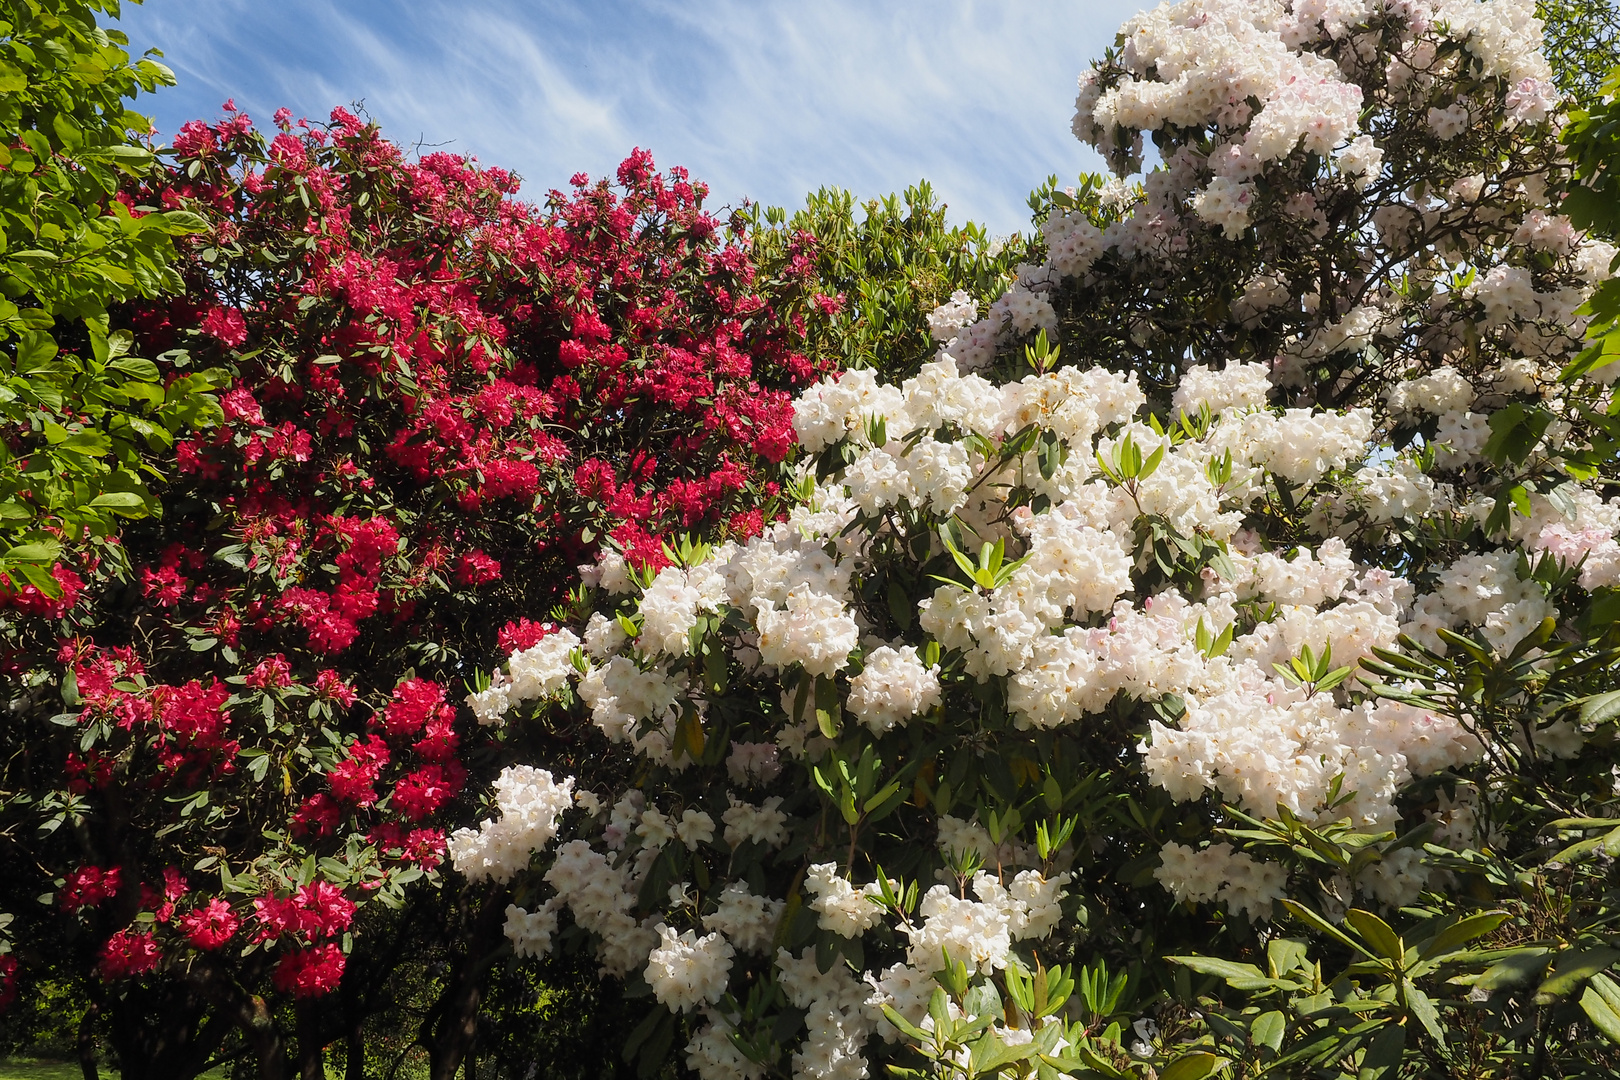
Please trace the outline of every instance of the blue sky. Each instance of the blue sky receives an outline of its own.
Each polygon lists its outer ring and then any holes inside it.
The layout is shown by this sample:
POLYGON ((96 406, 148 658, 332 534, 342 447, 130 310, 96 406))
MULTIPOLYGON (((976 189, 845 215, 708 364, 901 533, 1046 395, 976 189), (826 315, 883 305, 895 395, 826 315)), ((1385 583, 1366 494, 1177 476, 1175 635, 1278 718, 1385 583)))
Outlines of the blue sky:
POLYGON ((520 172, 533 199, 580 171, 607 175, 635 145, 650 149, 661 167, 681 163, 712 186, 712 203, 739 204, 743 198, 792 207, 819 185, 842 186, 862 196, 885 194, 929 178, 957 221, 971 218, 1002 234, 1027 227, 1026 194, 1050 173, 1068 179, 1101 163, 1068 132, 1076 79, 1142 0, 1003 0, 997 3, 962 0, 685 0, 414 0, 149 0, 125 8, 122 26, 136 50, 159 46, 180 84, 140 102, 168 137, 188 118, 216 119, 227 97, 265 126, 279 105, 313 119, 358 100, 397 142, 433 144, 520 172))

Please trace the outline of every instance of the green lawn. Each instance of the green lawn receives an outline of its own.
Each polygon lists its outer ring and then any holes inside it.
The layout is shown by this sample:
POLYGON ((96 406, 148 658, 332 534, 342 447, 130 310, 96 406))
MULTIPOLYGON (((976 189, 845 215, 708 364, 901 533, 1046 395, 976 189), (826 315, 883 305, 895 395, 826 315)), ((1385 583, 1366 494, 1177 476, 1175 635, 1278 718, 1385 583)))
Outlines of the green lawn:
MULTIPOLYGON (((28 1058, 0 1058, 0 1080, 81 1080, 82 1072, 77 1062, 69 1062, 28 1058)), ((117 1070, 104 1063, 98 1072, 102 1080, 118 1080, 119 1074, 117 1070)), ((227 1071, 222 1068, 203 1075, 205 1080, 217 1080, 229 1075, 227 1071)))
MULTIPOLYGON (((82 1073, 77 1062, 48 1061, 24 1058, 0 1059, 0 1080, 80 1080, 82 1073)), ((99 1075, 110 1080, 116 1080, 117 1073, 103 1066, 99 1075)))

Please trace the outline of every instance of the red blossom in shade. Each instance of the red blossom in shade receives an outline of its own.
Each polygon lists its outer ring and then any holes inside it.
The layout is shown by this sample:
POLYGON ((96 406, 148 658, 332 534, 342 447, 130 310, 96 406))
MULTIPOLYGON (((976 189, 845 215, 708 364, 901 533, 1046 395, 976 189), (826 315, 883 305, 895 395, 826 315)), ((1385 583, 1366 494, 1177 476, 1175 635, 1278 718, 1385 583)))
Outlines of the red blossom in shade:
POLYGON ((501 459, 485 463, 483 470, 485 482, 481 494, 485 497, 493 499, 512 497, 525 500, 531 499, 537 492, 540 480, 540 471, 532 462, 524 460, 501 459))
POLYGON ((245 679, 247 686, 264 689, 284 688, 292 685, 291 667, 284 655, 278 653, 259 662, 245 679))
POLYGON ((427 870, 435 869, 441 862, 447 846, 445 833, 441 830, 424 828, 411 830, 404 842, 401 856, 407 861, 413 862, 427 870))
POLYGON ((343 974, 346 957, 335 944, 323 944, 288 953, 278 963, 272 975, 272 983, 276 990, 300 998, 322 997, 336 988, 343 974))
POLYGON ((202 749, 220 748, 229 719, 225 709, 230 697, 229 687, 215 678, 207 688, 196 679, 180 687, 161 687, 153 697, 159 701, 158 720, 163 731, 176 739, 181 746, 202 749))
POLYGON ((181 917, 178 924, 188 941, 196 948, 207 951, 219 948, 228 942, 239 929, 240 921, 228 903, 221 899, 215 898, 181 917))
POLYGON ((55 619, 63 617, 77 605, 84 587, 84 581, 75 571, 58 561, 50 570, 60 590, 60 596, 51 598, 34 585, 0 574, 0 608, 10 606, 25 614, 55 619))
POLYGON ((501 575, 501 564, 483 552, 475 550, 462 556, 457 565, 456 576, 457 583, 465 587, 476 587, 498 579, 501 575))
POLYGON ((359 806, 370 806, 378 797, 373 787, 389 757, 388 746, 374 733, 349 746, 349 758, 339 763, 326 774, 333 797, 339 800, 359 806))
POLYGON ((349 928, 357 905, 344 896, 341 890, 330 882, 319 880, 303 886, 287 897, 263 896, 253 901, 260 928, 255 939, 260 941, 278 938, 286 934, 296 934, 312 940, 334 936, 349 928))
POLYGON ((155 969, 161 960, 161 951, 153 934, 149 932, 135 932, 125 928, 117 932, 108 939, 101 952, 98 965, 99 972, 104 981, 110 982, 140 975, 155 969))
POLYGON ((314 686, 317 696, 324 700, 332 701, 346 708, 352 707, 358 697, 354 690, 334 669, 324 669, 317 674, 314 686))
POLYGON ((453 757, 459 744, 459 737, 454 730, 454 710, 442 707, 427 723, 423 738, 413 744, 412 749, 419 756, 428 762, 445 762, 453 757))
POLYGON ((69 872, 59 895, 59 903, 65 910, 76 911, 98 906, 117 894, 121 881, 121 868, 117 866, 105 867, 85 866, 69 872))
POLYGON ((227 421, 236 421, 241 420, 255 426, 263 426, 265 422, 261 407, 251 391, 244 386, 238 385, 222 395, 220 401, 221 407, 227 421))
POLYGON ((18 962, 12 955, 0 955, 0 1012, 6 1011, 15 1001, 17 992, 16 981, 18 962))
POLYGON ((321 837, 332 835, 341 819, 342 807, 332 796, 325 792, 319 792, 309 797, 293 814, 292 822, 294 834, 299 836, 310 835, 321 837))
POLYGON ((143 591, 143 595, 159 607, 173 607, 187 597, 191 583, 188 579, 181 575, 178 569, 172 566, 163 566, 156 569, 142 568, 141 572, 143 591))

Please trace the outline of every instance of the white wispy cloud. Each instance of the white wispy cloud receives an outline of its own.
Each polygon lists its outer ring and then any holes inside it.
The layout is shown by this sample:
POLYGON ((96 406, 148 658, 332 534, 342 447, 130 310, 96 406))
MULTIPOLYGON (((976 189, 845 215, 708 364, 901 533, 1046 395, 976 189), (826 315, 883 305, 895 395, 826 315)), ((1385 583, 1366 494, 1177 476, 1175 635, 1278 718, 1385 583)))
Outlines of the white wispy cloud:
POLYGON ((312 118, 359 99, 400 143, 438 144, 520 172, 533 198, 580 172, 607 175, 634 145, 649 148, 661 166, 681 164, 712 185, 714 200, 735 205, 745 198, 792 207, 821 185, 846 187, 863 196, 887 194, 926 177, 950 206, 953 219, 975 219, 1001 233, 1026 226, 1026 193, 1051 173, 1070 178, 1100 163, 1068 133, 1075 78, 1112 41, 1118 25, 1142 6, 1140 0, 1088 0, 1061 4, 973 0, 817 0, 607 0, 595 3, 552 0, 368 0, 339 4, 314 0, 152 0, 125 11, 124 27, 137 47, 161 46, 181 85, 143 103, 167 134, 192 117, 214 118, 227 97, 261 121, 282 104, 312 118))

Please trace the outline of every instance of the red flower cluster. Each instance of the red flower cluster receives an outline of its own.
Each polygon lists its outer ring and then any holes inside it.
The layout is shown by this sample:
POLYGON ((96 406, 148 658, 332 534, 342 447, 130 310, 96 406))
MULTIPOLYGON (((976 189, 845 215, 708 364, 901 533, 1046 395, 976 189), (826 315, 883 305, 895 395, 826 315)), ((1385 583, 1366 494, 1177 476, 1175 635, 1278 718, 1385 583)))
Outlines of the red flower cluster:
POLYGON ((141 975, 155 969, 161 960, 161 950, 153 933, 125 928, 113 934, 104 945, 100 956, 99 971, 103 979, 109 982, 141 975))
MULTIPOLYGON (((555 629, 520 617, 562 601, 583 553, 611 535, 635 562, 658 565, 674 531, 757 532, 776 466, 792 444, 790 391, 816 374, 796 349, 803 333, 779 314, 808 296, 809 259, 772 278, 753 266, 747 237, 703 209, 706 189, 677 168, 661 175, 645 152, 632 153, 612 181, 577 181, 539 206, 518 201, 515 177, 448 154, 412 159, 343 109, 319 126, 279 114, 268 140, 237 110, 221 123, 189 123, 175 140, 173 169, 121 194, 132 212, 164 206, 201 214, 211 233, 181 240, 185 294, 116 316, 172 381, 212 367, 230 371, 217 426, 178 444, 165 471, 164 514, 121 537, 128 575, 81 551, 59 569, 60 601, 22 590, 0 596, 0 606, 70 624, 55 659, 65 700, 78 702, 79 726, 61 729, 62 791, 90 802, 88 851, 123 851, 137 834, 140 865, 74 867, 61 891, 64 917, 99 926, 122 882, 163 880, 140 889, 143 918, 106 938, 98 969, 109 980, 153 971, 162 957, 200 949, 252 980, 263 957, 226 947, 243 934, 286 950, 268 980, 279 992, 306 997, 330 991, 344 971, 338 936, 354 932, 356 907, 443 865, 450 819, 473 762, 492 771, 500 760, 458 700, 462 678, 555 629), (312 857, 350 864, 352 889, 300 876, 312 857), (250 903, 212 883, 246 874, 268 883, 250 903), (171 863, 208 870, 193 893, 171 863), (116 789, 120 815, 99 812, 116 789)), ((57 650, 55 625, 37 635, 57 650)))
POLYGON ((179 919, 179 926, 192 946, 204 952, 220 948, 232 938, 240 926, 240 921, 229 904, 221 899, 214 898, 179 919))
POLYGON ((117 894, 121 879, 121 869, 116 866, 104 868, 96 866, 84 866, 69 872, 58 896, 58 902, 65 910, 76 911, 98 906, 117 894))
POLYGON ((266 896, 255 899, 253 904, 260 927, 254 941, 276 940, 285 935, 295 935, 311 941, 336 936, 349 928, 356 908, 355 903, 345 897, 340 889, 323 879, 301 887, 285 898, 266 896))
POLYGON ((272 983, 277 990, 299 998, 322 996, 336 989, 344 971, 346 958, 337 945, 325 944, 286 953, 278 964, 272 976, 272 983))

